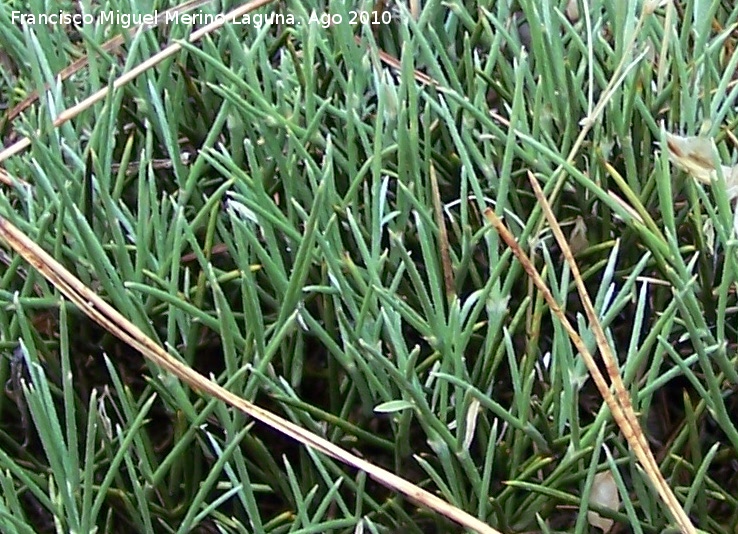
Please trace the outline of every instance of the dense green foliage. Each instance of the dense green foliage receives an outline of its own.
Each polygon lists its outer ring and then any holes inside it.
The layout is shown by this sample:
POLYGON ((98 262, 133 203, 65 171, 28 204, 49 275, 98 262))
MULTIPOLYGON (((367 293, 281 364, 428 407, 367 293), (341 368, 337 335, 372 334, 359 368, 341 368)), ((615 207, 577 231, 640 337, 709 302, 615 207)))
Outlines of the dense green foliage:
MULTIPOLYGON (((503 217, 587 342, 595 346, 569 274, 530 189, 528 171, 540 181, 570 239, 660 468, 698 528, 733 533, 738 525, 736 398, 736 239, 731 205, 722 186, 704 187, 672 168, 659 147, 664 130, 714 137, 725 163, 735 151, 737 11, 729 1, 691 0, 645 9, 642 1, 588 1, 573 14, 564 1, 424 2, 416 19, 409 11, 414 2, 381 5, 307 1, 270 4, 259 12, 284 14, 286 23, 228 25, 157 65, 58 128, 51 124, 59 114, 196 28, 174 21, 133 34, 116 24, 83 26, 15 24, 11 12, 76 12, 77 2, 7 2, 0 5, 0 130, 5 148, 26 135, 34 137, 30 148, 0 163, 7 172, 30 183, 0 191, 0 212, 165 348, 229 389, 424 487, 504 532, 549 531, 587 532, 588 492, 596 472, 612 468, 624 504, 618 512, 601 511, 634 532, 661 532, 672 521, 633 458, 562 327, 482 214, 489 206, 503 217), (56 75, 85 53, 91 63, 62 82, 56 75), (364 8, 381 24, 349 25, 350 11, 364 8), (311 13, 341 15, 344 23, 324 27, 309 20, 311 13), (8 113, 36 89, 41 97, 11 121, 8 113), (123 45, 104 51, 102 43, 124 34, 123 45), (383 61, 380 50, 400 60, 396 68, 383 61)), ((368 477, 248 420, 164 374, 87 319, 10 250, 4 251, 0 287, 1 383, 8 383, 0 401, 0 522, 3 532, 395 532, 452 532, 456 525, 391 493, 368 477)), ((145 13, 171 5, 106 0, 83 10, 145 13)), ((195 11, 216 14, 208 3, 195 11)))

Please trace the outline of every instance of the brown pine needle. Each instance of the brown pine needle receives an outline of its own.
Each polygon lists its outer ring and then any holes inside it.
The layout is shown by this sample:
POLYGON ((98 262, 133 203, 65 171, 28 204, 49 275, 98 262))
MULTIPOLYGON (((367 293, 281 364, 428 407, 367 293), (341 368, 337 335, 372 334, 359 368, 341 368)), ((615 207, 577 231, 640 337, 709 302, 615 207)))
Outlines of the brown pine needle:
POLYGON ((32 240, 8 221, 0 216, 0 237, 91 319, 139 352, 146 358, 183 381, 195 390, 220 400, 238 409, 262 423, 295 440, 343 463, 363 471, 385 487, 403 494, 412 501, 437 512, 467 528, 486 534, 500 534, 496 530, 464 511, 452 505, 435 495, 396 475, 344 450, 335 444, 236 395, 187 366, 166 352, 137 327, 85 285, 32 240))
POLYGON ((587 292, 570 248, 545 196, 533 174, 529 172, 529 177, 534 191, 565 258, 571 269, 572 276, 576 283, 579 294, 616 395, 613 395, 608 384, 599 369, 593 357, 574 328, 570 323, 535 267, 515 239, 492 209, 488 208, 485 212, 486 217, 511 249, 546 300, 551 310, 567 332, 574 345, 581 355, 596 385, 628 443, 683 533, 697 533, 691 522, 660 472, 633 410, 630 398, 621 378, 618 366, 607 341, 604 332, 587 292))
MULTIPOLYGON (((188 41, 194 43, 228 23, 240 18, 244 15, 275 1, 273 0, 252 0, 197 30, 190 35, 188 41)), ((146 71, 179 52, 184 47, 179 43, 172 43, 150 58, 116 79, 112 84, 112 90, 119 89, 146 71)), ((54 128, 60 126, 105 98, 111 90, 111 86, 106 86, 75 105, 59 114, 53 123, 54 128)), ((0 163, 12 156, 19 153, 31 145, 31 139, 26 137, 9 146, 0 152, 0 163)))
POLYGON ((445 290, 447 299, 451 299, 456 293, 453 269, 449 251, 450 247, 445 219, 443 215, 443 208, 438 187, 437 178, 435 168, 431 163, 430 170, 430 177, 436 223, 438 225, 439 233, 438 242, 441 258, 445 290))
MULTIPOLYGON (((158 14, 154 24, 146 24, 139 26, 133 26, 127 32, 129 37, 134 36, 136 32, 142 29, 145 31, 154 27, 176 14, 185 13, 212 1, 213 0, 188 0, 188 1, 158 14)), ((39 96, 39 91, 33 91, 25 99, 10 110, 3 120, 10 123, 24 111, 38 100, 39 96)), ((89 64, 89 55, 84 55, 60 71, 56 77, 62 81, 67 79, 89 64)), ((112 52, 116 50, 125 43, 124 35, 118 35, 100 46, 100 50, 107 52, 112 52)), ((43 90, 50 90, 48 84, 43 90)))

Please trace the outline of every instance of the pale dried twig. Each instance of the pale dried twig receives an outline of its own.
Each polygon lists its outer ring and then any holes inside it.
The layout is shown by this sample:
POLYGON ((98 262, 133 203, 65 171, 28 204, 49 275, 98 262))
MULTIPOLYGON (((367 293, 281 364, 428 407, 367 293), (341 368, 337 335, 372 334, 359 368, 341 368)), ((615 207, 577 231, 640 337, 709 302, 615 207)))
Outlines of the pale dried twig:
POLYGON ((262 423, 295 440, 341 462, 365 472, 378 482, 390 489, 401 493, 414 502, 433 510, 468 528, 481 533, 500 534, 496 530, 464 511, 414 484, 343 449, 327 440, 236 395, 182 363, 165 351, 130 321, 86 286, 32 240, 8 221, 0 216, 0 237, 95 322, 142 354, 146 358, 183 381, 195 390, 220 400, 238 409, 262 423))
MULTIPOLYGON (((226 24, 240 18, 244 15, 275 1, 273 0, 253 0, 229 12, 191 34, 188 41, 194 43, 226 24)), ((119 77, 112 84, 112 90, 119 89, 149 69, 182 50, 183 46, 179 43, 173 43, 168 46, 150 58, 119 77)), ((53 127, 58 127, 105 98, 111 90, 111 86, 106 86, 70 108, 59 114, 53 123, 53 127)), ((30 146, 31 142, 30 138, 26 137, 11 145, 0 152, 0 163, 30 146)))
POLYGON ((694 527, 660 472, 657 464, 649 448, 632 407, 629 395, 622 381, 617 363, 613 355, 593 306, 587 292, 570 248, 543 192, 534 176, 528 173, 533 189, 567 262, 570 266, 579 294, 616 395, 610 391, 610 386, 600 371, 592 355, 577 332, 571 324, 533 264, 512 235, 493 211, 488 208, 484 214, 516 256, 527 273, 543 296, 552 312, 559 320, 582 357, 596 385, 628 443, 682 531, 689 534, 697 533, 694 527))
MULTIPOLYGON (((176 14, 186 13, 212 1, 213 0, 190 0, 186 2, 158 14, 153 24, 144 24, 140 26, 134 26, 128 30, 128 36, 131 37, 138 31, 151 29, 176 14)), ((39 91, 33 91, 30 95, 10 110, 3 120, 10 123, 39 98, 39 91)), ((63 81, 85 67, 89 64, 89 55, 84 55, 60 71, 55 77, 63 81)), ((124 35, 117 35, 100 46, 100 50, 107 52, 113 52, 125 43, 124 35)), ((48 85, 44 89, 46 90, 50 89, 48 85)))

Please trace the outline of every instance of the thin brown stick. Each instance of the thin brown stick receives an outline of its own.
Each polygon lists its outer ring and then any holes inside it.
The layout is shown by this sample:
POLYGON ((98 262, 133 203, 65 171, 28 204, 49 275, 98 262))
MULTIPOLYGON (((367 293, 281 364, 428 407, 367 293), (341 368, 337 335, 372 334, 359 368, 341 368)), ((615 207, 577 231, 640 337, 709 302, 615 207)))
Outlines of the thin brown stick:
MULTIPOLYGON (((535 176, 529 171, 528 176, 537 199, 569 266, 603 361, 616 394, 623 420, 616 420, 630 446, 683 532, 690 533, 697 532, 660 471, 633 409, 630 396, 623 382, 617 362, 587 291, 570 247, 535 176)), ((607 396, 612 396, 608 387, 607 396)), ((594 368, 599 372, 595 364, 594 368)))
MULTIPOLYGON (((402 72, 402 65, 400 60, 378 48, 377 52, 379 59, 388 66, 399 72, 402 72)), ((439 86, 438 82, 434 79, 416 69, 413 73, 414 79, 421 84, 431 86, 439 86)), ((363 47, 366 46, 358 35, 354 37, 357 44, 363 47)))
POLYGON ((0 182, 12 187, 16 185, 21 186, 28 186, 28 183, 20 179, 15 177, 0 167, 0 182))
POLYGON ((0 237, 95 322, 138 351, 153 363, 182 380, 195 390, 225 402, 264 424, 297 441, 341 462, 363 471, 385 487, 398 492, 415 502, 439 513, 469 529, 486 534, 500 534, 496 530, 464 511, 448 503, 439 497, 396 475, 344 450, 331 442, 241 398, 188 367, 165 351, 130 321, 86 286, 27 236, 4 218, 0 217, 0 237))
POLYGON ((533 189, 547 219, 569 265, 584 307, 611 380, 617 394, 617 398, 611 393, 609 385, 600 371, 593 357, 555 299, 535 267, 515 239, 495 213, 489 208, 485 211, 485 215, 518 259, 526 272, 541 292, 553 314, 557 317, 582 357, 598 389, 627 441, 682 531, 691 534, 697 532, 660 472, 644 436, 632 407, 631 401, 620 376, 619 370, 587 292, 570 248, 544 194, 532 173, 528 173, 533 189))
POLYGON ((435 216, 439 231, 439 237, 438 241, 441 258, 445 290, 447 299, 449 299, 456 293, 453 269, 452 263, 450 258, 448 234, 443 213, 443 208, 440 196, 435 168, 431 162, 429 170, 433 200, 435 216))
MULTIPOLYGON (((127 33, 130 38, 137 32, 141 30, 145 31, 157 26, 163 21, 175 14, 186 13, 214 0, 190 0, 182 4, 178 5, 158 14, 156 19, 153 24, 146 24, 130 28, 127 33)), ((5 117, 4 121, 8 123, 12 121, 35 102, 39 97, 39 92, 35 90, 21 102, 12 108, 5 117)), ((84 55, 63 69, 56 75, 62 82, 89 64, 89 55, 84 55)), ((111 52, 120 47, 125 41, 123 35, 117 35, 100 46, 102 51, 111 52)), ((43 88, 47 91, 50 88, 48 84, 43 88)))
MULTIPOLYGON (((194 32, 190 36, 187 42, 194 43, 226 24, 270 3, 275 0, 254 0, 233 10, 222 17, 194 32)), ((173 43, 115 80, 112 85, 113 90, 124 86, 150 68, 155 66, 183 49, 180 43, 173 43)), ((110 87, 105 87, 72 107, 59 114, 53 123, 53 127, 58 127, 105 98, 110 91, 110 87)), ((32 141, 28 136, 0 151, 0 163, 29 147, 32 141)), ((380 60, 389 66, 397 70, 401 70, 401 64, 399 60, 379 49, 378 53, 380 60)), ((417 70, 413 74, 417 82, 427 85, 436 86, 437 82, 430 77, 417 70)), ((193 4, 185 4, 189 10, 197 6, 200 0, 193 0, 193 4)), ((356 40, 361 45, 360 39, 357 35, 356 40)))
MULTIPOLYGON (((241 17, 274 1, 275 0, 254 0, 233 10, 209 24, 192 33, 188 39, 189 43, 194 43, 228 23, 241 17)), ((112 85, 113 90, 119 89, 149 69, 182 50, 182 45, 178 43, 173 43, 115 80, 112 85)), ((77 104, 59 114, 53 123, 53 127, 58 127, 105 98, 111 90, 111 86, 106 86, 77 104)), ((6 159, 22 151, 31 144, 30 138, 26 137, 9 146, 0 152, 0 163, 6 159)))

